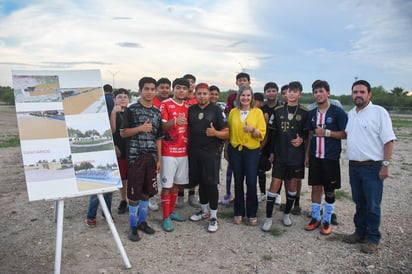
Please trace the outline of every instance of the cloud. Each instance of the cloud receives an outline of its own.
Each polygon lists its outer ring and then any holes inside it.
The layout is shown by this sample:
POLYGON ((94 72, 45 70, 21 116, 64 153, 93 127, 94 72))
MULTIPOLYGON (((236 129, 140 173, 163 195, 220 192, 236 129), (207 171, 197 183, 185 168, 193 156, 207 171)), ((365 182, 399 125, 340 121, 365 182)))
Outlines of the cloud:
POLYGON ((118 46, 128 48, 142 48, 142 46, 140 44, 131 42, 121 42, 117 43, 118 46))

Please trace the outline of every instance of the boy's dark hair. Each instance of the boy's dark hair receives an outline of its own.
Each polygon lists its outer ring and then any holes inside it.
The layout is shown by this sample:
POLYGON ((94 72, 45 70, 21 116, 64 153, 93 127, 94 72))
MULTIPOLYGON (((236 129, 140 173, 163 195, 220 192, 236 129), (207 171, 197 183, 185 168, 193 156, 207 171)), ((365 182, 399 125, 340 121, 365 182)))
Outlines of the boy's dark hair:
POLYGON ((281 92, 282 92, 289 89, 289 85, 287 84, 283 85, 281 88, 281 92))
POLYGON ((179 85, 186 86, 188 89, 190 85, 188 80, 184 78, 177 78, 173 81, 172 85, 172 88, 175 88, 176 85, 179 85))
POLYGON ((301 83, 298 81, 292 81, 294 82, 290 82, 289 85, 289 89, 292 90, 297 90, 301 92, 302 92, 303 88, 301 83))
POLYGON ((265 93, 267 89, 272 88, 276 89, 276 91, 279 91, 278 85, 274 82, 270 82, 266 83, 264 87, 264 89, 265 93))
POLYGON ((156 88, 162 84, 169 84, 167 85, 171 86, 171 81, 167 78, 163 77, 163 78, 158 79, 156 83, 156 88))
POLYGON ((253 95, 255 101, 259 101, 264 102, 264 97, 262 93, 254 93, 254 97, 253 95))
POLYGON ((219 94, 220 92, 220 90, 217 86, 213 85, 209 87, 210 92, 211 91, 216 90, 219 94))
POLYGON ((323 88, 328 92, 330 92, 330 87, 327 81, 319 80, 315 80, 312 85, 312 92, 316 89, 323 88))
POLYGON ((353 89, 353 87, 356 85, 363 85, 367 87, 368 93, 372 92, 371 91, 371 85, 365 80, 358 80, 354 82, 352 86, 352 91, 353 89))
POLYGON ((186 74, 182 77, 185 79, 189 80, 192 79, 195 83, 196 81, 196 77, 194 75, 190 74, 186 74))
POLYGON ((107 84, 103 86, 103 89, 105 93, 112 93, 113 91, 113 89, 111 85, 109 84, 107 84))
POLYGON ((129 90, 127 90, 123 88, 118 88, 120 89, 116 89, 113 93, 114 98, 115 97, 120 94, 125 94, 129 96, 127 97, 130 97, 130 93, 129 90))
POLYGON ((138 85, 140 90, 143 89, 144 85, 148 83, 153 83, 155 86, 157 81, 154 78, 150 77, 144 77, 140 79, 138 85))
POLYGON ((244 72, 240 72, 242 73, 238 73, 236 76, 236 80, 239 80, 241 78, 247 78, 248 81, 250 81, 250 75, 244 72))

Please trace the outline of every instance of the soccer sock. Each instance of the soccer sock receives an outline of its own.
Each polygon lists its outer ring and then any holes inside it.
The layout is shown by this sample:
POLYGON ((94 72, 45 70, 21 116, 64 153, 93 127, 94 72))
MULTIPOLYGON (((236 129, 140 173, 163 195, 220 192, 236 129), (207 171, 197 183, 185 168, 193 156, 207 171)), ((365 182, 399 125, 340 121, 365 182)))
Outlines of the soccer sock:
POLYGON ((294 203, 294 201, 296 197, 296 192, 292 192, 288 191, 287 195, 287 199, 285 208, 284 212, 285 214, 289 214, 294 203))
POLYGON ((137 227, 137 216, 139 205, 140 204, 135 204, 131 202, 129 202, 129 217, 130 227, 137 227))
POLYGON ((266 211, 266 217, 268 218, 272 218, 274 203, 277 195, 279 195, 280 194, 269 192, 268 190, 267 194, 266 211))
POLYGON ((321 219, 320 211, 321 209, 321 204, 319 203, 320 204, 314 203, 312 203, 312 218, 317 219, 315 220, 320 221, 321 219))
POLYGON ((217 209, 215 210, 211 210, 210 213, 210 218, 216 218, 217 220, 217 209))
POLYGON ((140 200, 139 204, 138 215, 138 225, 144 222, 147 218, 148 200, 140 200))
POLYGON ((170 193, 168 194, 161 194, 161 202, 162 206, 163 216, 164 219, 169 217, 170 215, 170 207, 171 199, 171 195, 170 193))
POLYGON ((179 188, 178 192, 178 196, 180 197, 184 197, 184 189, 180 190, 179 188))
POLYGON ((325 202, 325 212, 323 218, 323 222, 327 222, 330 223, 331 221, 331 216, 334 210, 334 203, 330 204, 332 203, 325 202))
POLYGON ((296 196, 295 198, 294 205, 295 207, 299 207, 300 205, 300 196, 296 196))
POLYGON ((176 191, 172 191, 171 193, 170 191, 171 198, 169 207, 169 211, 170 213, 174 212, 175 208, 175 206, 178 194, 176 191))
POLYGON ((200 205, 202 212, 203 213, 207 213, 208 211, 208 203, 204 204, 200 204, 200 205))

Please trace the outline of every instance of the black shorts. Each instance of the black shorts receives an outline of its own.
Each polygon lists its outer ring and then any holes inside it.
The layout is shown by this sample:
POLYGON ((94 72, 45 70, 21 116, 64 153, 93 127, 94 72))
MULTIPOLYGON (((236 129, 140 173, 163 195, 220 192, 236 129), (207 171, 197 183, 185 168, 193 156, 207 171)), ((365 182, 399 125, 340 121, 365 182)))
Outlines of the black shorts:
POLYGON ((211 152, 197 150, 189 153, 189 186, 192 187, 196 186, 200 184, 219 184, 219 180, 220 158, 221 154, 219 151, 211 152))
POLYGON ((290 166, 285 163, 281 162, 276 162, 275 160, 272 171, 272 177, 284 180, 289 180, 295 178, 299 179, 303 179, 305 174, 305 168, 303 164, 300 166, 290 166))
POLYGON ((156 169, 157 165, 154 158, 152 154, 148 153, 140 156, 133 162, 129 163, 128 168, 128 172, 127 193, 128 199, 133 200, 139 200, 146 197, 145 196, 151 197, 158 193, 157 176, 156 169))
POLYGON ((309 170, 308 183, 310 186, 319 185, 323 185, 325 192, 332 191, 336 189, 340 189, 341 186, 340 164, 339 160, 321 159, 314 157, 310 157, 309 162, 309 170))

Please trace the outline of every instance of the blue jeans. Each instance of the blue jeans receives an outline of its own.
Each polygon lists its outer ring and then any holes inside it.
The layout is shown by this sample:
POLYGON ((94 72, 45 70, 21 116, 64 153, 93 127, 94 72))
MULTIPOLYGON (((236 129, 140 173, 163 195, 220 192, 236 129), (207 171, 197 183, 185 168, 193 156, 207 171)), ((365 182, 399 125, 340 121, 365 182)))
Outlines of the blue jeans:
POLYGON ((370 242, 378 244, 381 238, 381 235, 379 230, 381 215, 381 204, 383 192, 383 181, 379 177, 379 172, 381 168, 381 162, 377 162, 373 164, 364 166, 357 166, 349 163, 349 174, 353 200, 356 206, 356 211, 354 217, 355 231, 358 236, 366 236, 370 242))
POLYGON ((241 151, 229 145, 228 148, 228 153, 229 161, 233 171, 234 177, 235 187, 234 210, 234 215, 237 216, 257 217, 258 204, 257 195, 257 176, 260 153, 259 149, 248 149, 244 147, 241 151), (245 208, 244 189, 244 179, 246 177, 246 206, 245 208))
MULTIPOLYGON (((96 218, 99 202, 97 195, 91 195, 89 201, 89 205, 88 209, 87 216, 88 219, 92 219, 96 218)), ((113 193, 111 192, 107 193, 104 193, 103 196, 106 204, 110 213, 111 213, 111 206, 113 193)))

